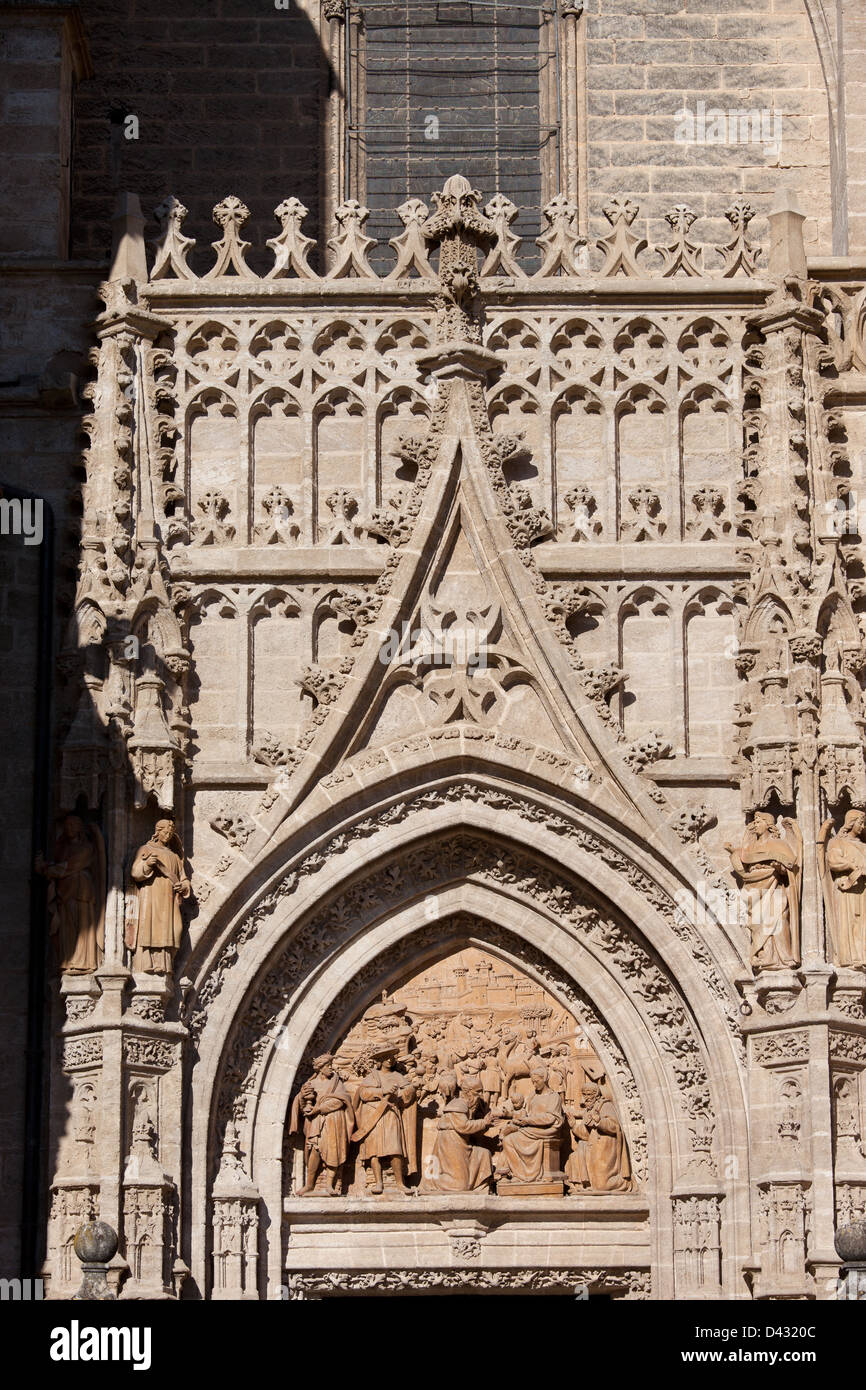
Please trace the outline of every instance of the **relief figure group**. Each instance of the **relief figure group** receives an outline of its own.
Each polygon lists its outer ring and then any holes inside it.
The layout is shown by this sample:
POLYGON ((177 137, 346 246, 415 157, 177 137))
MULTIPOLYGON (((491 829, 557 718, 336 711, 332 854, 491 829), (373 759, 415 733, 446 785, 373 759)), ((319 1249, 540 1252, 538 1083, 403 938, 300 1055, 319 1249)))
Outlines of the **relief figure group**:
POLYGON ((373 1004, 336 1050, 313 1058, 311 1075, 300 1087, 291 1106, 289 1133, 302 1153, 302 1174, 293 1185, 296 1195, 367 1197, 465 1193, 560 1196, 570 1193, 631 1192, 636 1186, 626 1138, 605 1070, 572 1018, 549 1002, 539 988, 493 965, 483 952, 472 950, 433 969, 392 997, 373 1004), (422 1007, 433 997, 437 1008, 422 1007))

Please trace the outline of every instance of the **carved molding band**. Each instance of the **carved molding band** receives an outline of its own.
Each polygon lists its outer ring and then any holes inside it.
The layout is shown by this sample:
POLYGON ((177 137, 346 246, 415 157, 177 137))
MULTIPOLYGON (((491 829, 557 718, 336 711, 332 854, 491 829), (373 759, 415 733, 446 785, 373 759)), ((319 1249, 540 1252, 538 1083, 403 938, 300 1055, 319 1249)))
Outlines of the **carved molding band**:
POLYGON ((788 1031, 763 1035, 754 1040, 754 1054, 756 1061, 763 1065, 771 1065, 775 1063, 783 1063, 793 1060, 807 1060, 809 1056, 809 1037, 805 1031, 788 1031))
POLYGON ((651 1276, 648 1270, 609 1270, 576 1267, 566 1269, 544 1268, 497 1269, 411 1269, 380 1271, 293 1271, 288 1274, 288 1298, 295 1300, 341 1295, 378 1293, 407 1294, 437 1291, 539 1292, 567 1291, 575 1295, 601 1293, 632 1300, 649 1299, 651 1290, 651 1276))
POLYGON ((178 1045, 161 1039, 132 1036, 125 1036, 124 1041, 124 1060, 126 1064, 145 1067, 162 1071, 170 1070, 179 1057, 178 1045))

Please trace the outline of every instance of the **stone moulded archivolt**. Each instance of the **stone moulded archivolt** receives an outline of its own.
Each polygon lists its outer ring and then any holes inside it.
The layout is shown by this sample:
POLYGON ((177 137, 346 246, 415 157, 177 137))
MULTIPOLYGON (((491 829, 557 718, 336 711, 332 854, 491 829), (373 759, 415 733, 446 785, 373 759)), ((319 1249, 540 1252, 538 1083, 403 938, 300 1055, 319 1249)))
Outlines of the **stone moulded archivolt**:
MULTIPOLYGON (((435 902, 437 911, 472 906, 493 940, 505 921, 511 930, 525 936, 527 916, 542 911, 535 959, 551 954, 551 918, 561 912, 561 959, 564 972, 584 981, 599 970, 610 972, 620 953, 618 932, 610 926, 597 928, 599 957, 591 962, 578 951, 582 921, 595 915, 578 896, 562 892, 562 879, 538 883, 539 868, 489 841, 463 835, 450 847, 445 842, 444 876, 436 864, 429 837, 424 850, 413 855, 403 847, 398 867, 394 864, 322 909, 291 943, 271 978, 258 974, 248 1022, 240 1027, 224 1064, 227 1081, 218 1110, 217 1128, 236 1117, 253 1163, 273 1171, 255 1136, 268 1133, 263 1116, 284 1114, 304 1046, 317 1047, 308 1034, 331 992, 348 971, 370 982, 367 989, 389 984, 387 960, 379 961, 377 943, 398 933, 397 958, 405 965, 429 938, 431 951, 442 938, 442 927, 411 928, 435 902), (262 1099, 273 1084, 274 1067, 283 1072, 291 1055, 293 1071, 278 1083, 283 1100, 262 1099), (312 967, 314 977, 305 987, 302 976, 312 967), (533 883, 541 899, 533 898, 533 883)), ((681 1116, 682 1171, 712 1159, 706 1144, 704 1063, 689 1038, 685 1011, 665 991, 648 956, 623 939, 622 973, 617 969, 616 993, 622 998, 625 980, 634 975, 637 995, 644 993, 649 1011, 641 1028, 646 1041, 623 1047, 615 1035, 636 1026, 631 1005, 617 1025, 601 1024, 613 1076, 623 1077, 625 1113, 635 1114, 636 1150, 640 1161, 643 1146, 636 1110, 641 1104, 623 1070, 622 1053, 656 1053, 667 1081, 644 1079, 644 1094, 658 1094, 661 1084, 681 1116), (666 1063, 658 1042, 659 1032, 670 1039, 666 1063)), ((203 1056, 212 1054, 205 1028, 202 1039, 203 1056)), ((281 1187, 268 1200, 279 1203, 281 1187)), ((670 1138, 670 1120, 662 1123, 670 1138)), ((715 1121, 709 1120, 710 1144, 715 1121)), ((327 1042, 319 1030, 314 1038, 327 1042)))

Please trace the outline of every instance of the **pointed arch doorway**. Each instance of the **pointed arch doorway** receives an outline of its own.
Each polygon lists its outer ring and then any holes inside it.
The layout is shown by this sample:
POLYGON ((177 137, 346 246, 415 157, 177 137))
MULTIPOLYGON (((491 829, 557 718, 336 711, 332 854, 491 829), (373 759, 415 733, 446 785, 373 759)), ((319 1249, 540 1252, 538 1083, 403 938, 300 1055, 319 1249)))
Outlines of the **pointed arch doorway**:
POLYGON ((283 1170, 283 1248, 286 1292, 290 1298, 394 1294, 558 1292, 579 1298, 644 1296, 649 1286, 651 1250, 645 1123, 634 1098, 635 1084, 623 1056, 587 996, 539 950, 507 929, 471 913, 454 913, 387 950, 339 992, 308 1041, 288 1117, 283 1170), (335 1199, 328 1194, 329 1175, 322 1167, 308 1195, 310 1141, 303 1138, 303 1097, 322 1057, 331 1057, 360 1140, 349 1144, 335 1199), (392 1135, 377 1147, 403 1150, 396 1174, 388 1158, 373 1159, 384 1091, 392 1086, 392 1135), (546 1115, 559 1116, 560 1125, 544 1133, 546 1115))

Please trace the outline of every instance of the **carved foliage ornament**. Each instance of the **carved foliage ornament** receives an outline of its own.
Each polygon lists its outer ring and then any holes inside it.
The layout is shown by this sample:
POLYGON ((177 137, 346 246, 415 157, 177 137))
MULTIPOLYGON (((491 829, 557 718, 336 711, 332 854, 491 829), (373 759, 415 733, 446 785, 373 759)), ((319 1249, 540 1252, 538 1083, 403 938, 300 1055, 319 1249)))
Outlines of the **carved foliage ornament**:
POLYGON ((788 1031, 767 1034, 756 1038, 754 1042, 754 1055, 756 1060, 763 1065, 794 1060, 807 1060, 809 1056, 809 1039, 807 1033, 800 1031, 788 1031))
POLYGON ((160 1071, 169 1070, 179 1058, 178 1044, 157 1038, 131 1035, 124 1038, 124 1060, 127 1064, 160 1071))
POLYGON ((651 1277, 647 1270, 615 1270, 580 1268, 559 1269, 522 1267, 518 1269, 485 1269, 457 1270, 415 1269, 379 1271, 301 1271, 288 1274, 289 1299, 321 1298, 332 1294, 355 1294, 434 1290, 506 1292, 539 1291, 565 1289, 572 1293, 589 1292, 608 1293, 624 1299, 643 1300, 650 1297, 651 1277))
MULTIPOLYGON (((473 874, 519 890, 564 919, 620 974, 624 986, 645 1014, 647 1025, 667 1056, 684 1114, 694 1116, 707 1112, 710 1102, 706 1069, 687 1011, 660 965, 621 926, 564 884, 562 878, 521 855, 500 851, 494 860, 488 842, 464 836, 404 856, 399 864, 389 865, 353 887, 307 922, 287 944, 282 962, 258 988, 253 1002, 255 1043, 248 1034, 240 1045, 243 1058, 262 1056, 267 1049, 275 1020, 270 1011, 276 1006, 282 1011, 291 980, 302 979, 319 959, 333 951, 336 938, 348 939, 358 931, 374 904, 376 915, 418 892, 419 886, 473 874)), ((190 1026, 195 1034, 203 1027, 209 1000, 201 996, 190 1026)), ((237 1073, 231 1065, 232 1088, 237 1085, 237 1073)))
POLYGON ((78 1068, 95 1066, 101 1064, 102 1058, 102 1036, 72 1037, 64 1043, 63 1054, 63 1070, 67 1071, 78 1068))
POLYGON ((195 995, 191 993, 186 1012, 193 1032, 198 1035, 205 1023, 210 1005, 222 988, 226 973, 237 958, 239 948, 253 938, 285 898, 292 895, 309 875, 315 874, 356 841, 366 839, 391 825, 401 824, 409 816, 464 799, 512 812, 530 823, 541 825, 558 835, 564 836, 590 853, 599 855, 613 868, 667 920, 675 934, 688 943, 689 949, 700 969, 706 986, 725 1012, 734 1038, 741 1043, 736 1005, 718 975, 705 942, 667 894, 627 857, 591 831, 578 828, 568 819, 529 800, 470 782, 456 782, 445 788, 420 793, 404 801, 394 803, 376 817, 365 817, 327 844, 305 856, 274 888, 262 897, 235 931, 195 995))
POLYGON ((866 1063, 866 1035, 859 1033, 842 1032, 838 1030, 832 1030, 830 1036, 830 1045, 831 1055, 834 1059, 859 1063, 866 1063))

